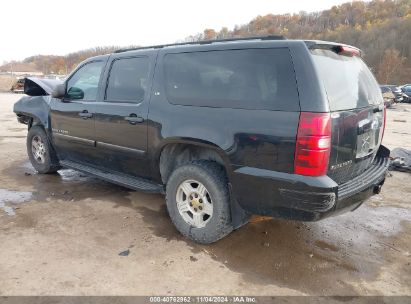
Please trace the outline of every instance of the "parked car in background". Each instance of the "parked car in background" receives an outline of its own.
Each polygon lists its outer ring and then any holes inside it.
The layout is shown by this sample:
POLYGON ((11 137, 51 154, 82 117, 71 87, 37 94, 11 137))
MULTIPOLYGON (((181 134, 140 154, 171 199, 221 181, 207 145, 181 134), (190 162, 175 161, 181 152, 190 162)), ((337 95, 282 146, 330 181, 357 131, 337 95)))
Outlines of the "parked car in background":
POLYGON ((24 88, 25 78, 18 78, 14 84, 12 86, 10 90, 14 93, 22 93, 24 92, 24 88))
POLYGON ((387 86, 380 86, 380 87, 384 101, 384 105, 388 108, 392 106, 394 104, 395 100, 395 96, 391 89, 387 86))
POLYGON ((381 87, 386 87, 390 89, 395 96, 395 102, 403 102, 404 99, 403 94, 403 93, 400 87, 395 85, 381 85, 381 87))
POLYGON ((47 79, 53 79, 65 81, 63 80, 65 79, 67 75, 53 74, 47 74, 49 75, 45 75, 44 78, 47 79))
POLYGON ((407 84, 401 87, 401 89, 403 94, 404 102, 406 102, 410 103, 411 101, 411 84, 407 84))

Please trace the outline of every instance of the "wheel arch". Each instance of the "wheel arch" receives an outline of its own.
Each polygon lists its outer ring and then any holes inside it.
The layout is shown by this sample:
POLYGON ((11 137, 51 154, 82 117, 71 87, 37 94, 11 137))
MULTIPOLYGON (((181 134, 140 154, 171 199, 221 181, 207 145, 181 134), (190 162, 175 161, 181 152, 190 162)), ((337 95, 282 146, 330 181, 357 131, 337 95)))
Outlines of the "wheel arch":
POLYGON ((27 136, 26 145, 29 158, 34 168, 40 173, 53 173, 60 169, 59 160, 55 152, 54 148, 47 132, 42 124, 33 125, 29 130, 27 136), (45 158, 48 160, 46 163, 38 164, 32 157, 32 140, 34 136, 39 136, 45 146, 43 153, 49 155, 45 158))
POLYGON ((168 179, 175 168, 182 165, 190 163, 196 160, 209 160, 214 161, 223 167, 226 173, 228 190, 230 194, 230 211, 233 229, 237 229, 249 221, 248 220, 250 215, 239 205, 233 194, 231 180, 232 170, 229 158, 223 149, 212 143, 201 140, 191 139, 178 139, 166 141, 158 150, 155 163, 159 165, 157 169, 163 184, 167 184, 168 179))
POLYGON ((170 138, 163 142, 157 150, 155 157, 155 163, 159 165, 156 169, 163 183, 166 184, 167 180, 174 169, 184 164, 189 163, 195 160, 209 160, 214 161, 221 165, 225 169, 228 179, 230 180, 231 171, 232 171, 229 159, 223 149, 211 142, 206 141, 193 138, 170 138))
POLYGON ((36 115, 35 115, 31 113, 16 113, 17 117, 19 122, 27 125, 29 129, 34 126, 40 126, 47 130, 48 124, 46 119, 46 123, 36 115))

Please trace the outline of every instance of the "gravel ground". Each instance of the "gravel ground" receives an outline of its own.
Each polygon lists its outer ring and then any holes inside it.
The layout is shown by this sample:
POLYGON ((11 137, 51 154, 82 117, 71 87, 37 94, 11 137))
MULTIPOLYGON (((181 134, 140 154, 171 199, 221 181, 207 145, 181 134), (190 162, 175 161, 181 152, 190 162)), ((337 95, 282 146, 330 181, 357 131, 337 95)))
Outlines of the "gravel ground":
MULTIPOLYGON (((38 175, 32 168, 26 155, 25 140, 27 129, 17 122, 11 106, 20 96, 0 93, 0 295, 266 295, 411 295, 411 211, 410 207, 411 177, 409 173, 394 172, 387 180, 380 195, 374 196, 354 212, 312 223, 306 223, 256 217, 250 223, 219 242, 209 246, 197 245, 181 237, 173 227, 166 213, 164 197, 131 191, 70 170, 61 170, 56 175, 38 175), (128 250, 126 257, 118 254, 128 250)), ((389 148, 400 147, 411 149, 411 105, 400 104, 389 110, 384 142, 389 148)))

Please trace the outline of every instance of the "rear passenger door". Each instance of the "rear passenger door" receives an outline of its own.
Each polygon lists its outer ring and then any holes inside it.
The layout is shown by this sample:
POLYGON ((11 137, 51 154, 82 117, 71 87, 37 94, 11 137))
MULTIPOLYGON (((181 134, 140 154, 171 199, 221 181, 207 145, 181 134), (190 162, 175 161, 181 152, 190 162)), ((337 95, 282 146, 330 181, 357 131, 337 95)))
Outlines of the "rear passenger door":
POLYGON ((155 61, 156 51, 143 52, 145 53, 130 54, 131 52, 115 54, 110 58, 104 79, 102 96, 95 106, 95 124, 96 144, 99 163, 103 168, 135 176, 148 177, 148 166, 145 160, 147 149, 147 118, 151 87, 151 82, 155 61))

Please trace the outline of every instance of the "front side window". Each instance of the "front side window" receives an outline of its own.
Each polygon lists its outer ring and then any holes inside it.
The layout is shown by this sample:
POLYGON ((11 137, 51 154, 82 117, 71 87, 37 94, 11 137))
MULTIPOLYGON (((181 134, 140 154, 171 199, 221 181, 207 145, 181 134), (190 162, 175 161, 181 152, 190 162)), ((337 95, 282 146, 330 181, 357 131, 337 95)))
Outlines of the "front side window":
POLYGON ((146 57, 138 57, 134 58, 130 58, 118 59, 113 62, 110 72, 107 86, 105 100, 110 101, 116 101, 133 102, 137 103, 142 102, 148 89, 149 65, 149 59, 146 57))
POLYGON ((287 48, 279 48, 277 49, 255 49, 227 50, 200 52, 169 54, 165 56, 164 63, 165 87, 167 98, 172 104, 227 108, 275 110, 299 111, 299 103, 295 77, 291 57, 287 48))
POLYGON ((72 100, 96 100, 98 90, 98 86, 101 74, 105 62, 99 61, 88 63, 75 72, 75 74, 68 80, 67 85, 66 98, 72 100))

